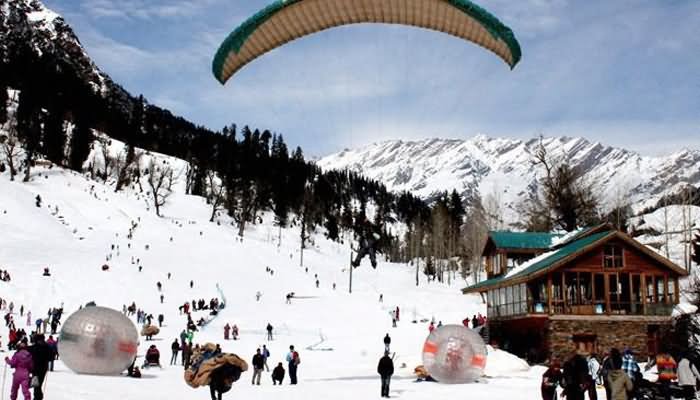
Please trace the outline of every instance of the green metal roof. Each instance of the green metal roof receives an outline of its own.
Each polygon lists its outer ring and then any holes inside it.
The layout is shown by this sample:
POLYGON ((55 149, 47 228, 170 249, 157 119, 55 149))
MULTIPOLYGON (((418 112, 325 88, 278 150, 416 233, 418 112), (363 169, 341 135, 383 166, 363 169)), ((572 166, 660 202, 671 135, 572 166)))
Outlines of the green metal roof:
POLYGON ((569 243, 562 247, 549 253, 545 253, 545 257, 536 261, 521 271, 507 277, 505 275, 484 281, 463 289, 463 292, 499 285, 508 281, 514 281, 548 269, 561 260, 586 247, 596 242, 605 238, 614 233, 614 231, 606 231, 597 233, 569 243))
MULTIPOLYGON (((222 75, 225 62, 230 52, 238 53, 251 35, 264 23, 270 19, 278 12, 287 7, 305 0, 276 0, 245 21, 226 38, 217 51, 212 64, 212 72, 218 80, 223 83, 222 75)), ((450 4, 478 21, 494 38, 503 40, 510 50, 512 57, 511 70, 520 60, 522 55, 520 45, 511 29, 486 10, 468 0, 444 0, 450 4)))
POLYGON ((553 239, 560 237, 560 234, 537 232, 519 232, 497 231, 489 232, 489 236, 498 248, 523 249, 548 249, 551 247, 553 239))

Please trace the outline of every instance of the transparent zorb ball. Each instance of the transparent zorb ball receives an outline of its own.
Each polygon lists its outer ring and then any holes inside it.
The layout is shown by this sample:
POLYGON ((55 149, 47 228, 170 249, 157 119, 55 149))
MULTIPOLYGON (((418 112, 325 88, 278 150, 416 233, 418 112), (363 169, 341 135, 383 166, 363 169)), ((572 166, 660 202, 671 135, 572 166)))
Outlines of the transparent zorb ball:
POLYGON ((473 382, 482 376, 486 364, 487 350, 483 340, 477 333, 461 325, 445 325, 434 330, 426 339, 423 350, 423 363, 430 376, 441 383, 454 384, 473 382))
POLYGON ((82 309, 74 313, 63 323, 58 344, 58 351, 64 364, 73 371, 80 374, 115 375, 119 374, 130 366, 136 356, 138 344, 138 332, 132 321, 120 312, 104 307, 91 306, 82 309))

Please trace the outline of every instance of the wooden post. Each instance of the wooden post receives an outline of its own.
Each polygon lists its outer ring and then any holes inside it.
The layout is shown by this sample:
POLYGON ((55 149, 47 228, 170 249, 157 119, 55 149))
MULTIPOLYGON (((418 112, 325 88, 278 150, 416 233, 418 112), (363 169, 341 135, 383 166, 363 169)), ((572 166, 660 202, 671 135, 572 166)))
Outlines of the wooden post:
POLYGON ((644 274, 640 274, 641 290, 642 301, 643 313, 645 315, 647 315, 647 295, 646 291, 647 287, 646 282, 646 275, 644 274))
POLYGON ((606 314, 609 315, 611 311, 610 297, 610 293, 609 274, 604 274, 604 280, 605 294, 606 310, 606 314))
POLYGON ((351 247, 350 255, 349 274, 349 292, 351 295, 352 291, 352 275, 354 267, 352 264, 353 254, 352 248, 351 247))
POLYGON ((677 277, 675 277, 674 280, 674 302, 675 304, 679 304, 679 282, 677 277))
POLYGON ((552 298, 553 294, 552 281, 552 275, 550 272, 547 276, 547 291, 546 289, 548 300, 547 298, 548 304, 548 310, 550 315, 553 314, 553 305, 552 298))

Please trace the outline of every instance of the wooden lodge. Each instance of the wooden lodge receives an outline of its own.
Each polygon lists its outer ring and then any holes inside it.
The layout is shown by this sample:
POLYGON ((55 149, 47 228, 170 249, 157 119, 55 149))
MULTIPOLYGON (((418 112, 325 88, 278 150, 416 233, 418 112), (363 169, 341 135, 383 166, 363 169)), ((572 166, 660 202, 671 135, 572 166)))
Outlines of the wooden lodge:
POLYGON ((629 236, 606 225, 601 225, 565 235, 541 233, 490 232, 482 254, 487 276, 486 280, 464 289, 462 293, 480 293, 487 300, 489 339, 505 349, 533 361, 542 361, 551 356, 560 359, 565 358, 575 349, 585 353, 602 353, 613 347, 621 349, 628 347, 641 357, 656 354, 662 334, 670 328, 672 310, 679 301, 679 278, 688 275, 685 270, 629 236))

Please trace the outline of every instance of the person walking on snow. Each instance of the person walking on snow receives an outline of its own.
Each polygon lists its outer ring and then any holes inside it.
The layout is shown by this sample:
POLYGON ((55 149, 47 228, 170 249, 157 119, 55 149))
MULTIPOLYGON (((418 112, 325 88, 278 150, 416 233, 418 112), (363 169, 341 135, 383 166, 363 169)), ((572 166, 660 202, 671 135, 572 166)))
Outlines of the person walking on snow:
POLYGON ((170 363, 170 365, 176 365, 177 363, 177 357, 180 349, 180 345, 177 339, 177 337, 171 345, 172 354, 171 358, 170 363))
POLYGON ((34 339, 35 341, 34 345, 30 346, 28 349, 32 357, 33 367, 32 374, 38 381, 39 385, 34 388, 34 400, 43 400, 42 386, 49 368, 49 364, 53 361, 54 353, 51 347, 46 342, 43 334, 37 334, 34 339))
POLYGON ((383 342, 385 346, 385 352, 389 352, 390 350, 391 339, 388 333, 384 336, 383 342))
POLYGON ((7 357, 5 359, 6 364, 15 370, 12 382, 10 398, 12 400, 17 400, 18 392, 21 386, 24 399, 27 400, 31 400, 31 395, 29 389, 29 382, 30 372, 33 367, 33 363, 31 355, 28 351, 26 341, 21 341, 18 346, 18 350, 11 359, 7 357))
POLYGON ((31 326, 32 322, 32 315, 31 311, 28 311, 27 315, 26 326, 31 326))
POLYGON ((298 352, 294 350, 294 345, 289 346, 290 351, 287 355, 286 360, 288 363, 288 367, 290 379, 290 385, 297 385, 297 369, 300 362, 300 358, 298 352))
POLYGON ((267 340, 273 340, 273 336, 272 334, 273 328, 271 324, 269 323, 268 323, 266 328, 267 332, 267 340))
POLYGON ((381 378, 381 397, 389 398, 390 384, 390 379, 394 372, 394 367, 392 359, 389 356, 389 352, 385 352, 383 357, 379 361, 377 371, 381 378))
POLYGON ((260 385, 261 374, 264 366, 264 360, 260 349, 258 348, 255 354, 252 359, 252 364, 254 369, 251 383, 254 385, 257 383, 257 385, 260 385), (257 382, 256 380, 257 377, 257 382))
POLYGON ((230 334, 231 326, 227 323, 224 327, 224 340, 229 340, 230 336, 230 334))
POLYGON ((400 321, 399 307, 397 305, 395 312, 395 317, 397 321, 400 321))
POLYGON ((431 321, 428 328, 430 334, 431 333, 432 333, 435 328, 435 326, 433 322, 431 321))
POLYGON ((267 345, 263 345, 262 352, 263 359, 264 363, 264 367, 267 372, 269 372, 269 368, 267 362, 270 355, 269 349, 265 346, 267 345))

